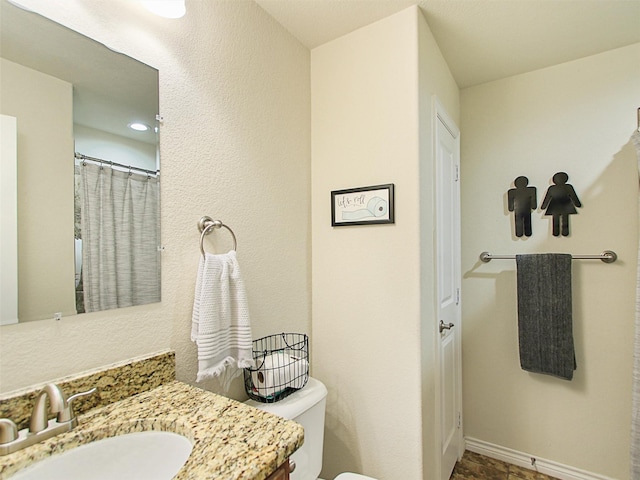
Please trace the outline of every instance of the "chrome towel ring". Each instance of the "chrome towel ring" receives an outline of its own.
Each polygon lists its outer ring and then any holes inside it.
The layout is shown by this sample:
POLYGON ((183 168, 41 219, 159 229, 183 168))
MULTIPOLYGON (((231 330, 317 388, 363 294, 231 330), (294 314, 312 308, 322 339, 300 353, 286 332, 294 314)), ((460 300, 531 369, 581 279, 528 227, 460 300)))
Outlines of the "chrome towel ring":
POLYGON ((228 230, 233 238, 233 249, 237 251, 237 240, 235 235, 231 228, 226 225, 219 220, 214 220, 210 217, 204 215, 197 223, 198 228, 201 233, 200 240, 200 250, 203 257, 205 256, 205 252, 203 244, 205 235, 209 234, 213 229, 218 229, 222 227, 228 230))

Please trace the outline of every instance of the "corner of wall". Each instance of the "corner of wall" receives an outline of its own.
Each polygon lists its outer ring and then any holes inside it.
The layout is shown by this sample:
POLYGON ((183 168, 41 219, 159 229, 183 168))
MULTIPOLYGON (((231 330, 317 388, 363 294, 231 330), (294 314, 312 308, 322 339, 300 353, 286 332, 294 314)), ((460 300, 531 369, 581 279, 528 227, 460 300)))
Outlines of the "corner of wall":
POLYGON ((417 10, 418 31, 418 55, 419 75, 418 79, 419 101, 419 152, 420 212, 420 264, 421 330, 422 430, 423 476, 425 480, 439 477, 441 460, 440 456, 439 437, 433 433, 439 431, 439 420, 437 416, 438 398, 436 384, 439 380, 436 327, 434 320, 437 314, 436 300, 435 239, 435 191, 433 181, 435 173, 435 130, 436 100, 440 103, 452 119, 458 124, 460 116, 460 95, 458 87, 438 46, 421 9, 417 10))

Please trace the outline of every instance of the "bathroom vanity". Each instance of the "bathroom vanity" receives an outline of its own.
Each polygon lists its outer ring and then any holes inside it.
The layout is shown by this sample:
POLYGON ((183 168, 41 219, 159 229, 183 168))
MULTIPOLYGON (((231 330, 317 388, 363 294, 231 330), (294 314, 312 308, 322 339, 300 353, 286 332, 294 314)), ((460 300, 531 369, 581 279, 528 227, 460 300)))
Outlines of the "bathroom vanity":
POLYGON ((289 475, 290 471, 289 469, 290 465, 288 461, 287 461, 278 468, 273 474, 269 476, 267 480, 289 480, 289 475))
MULTIPOLYGON (((236 401, 174 380, 170 380, 156 387, 92 409, 78 415, 79 425, 72 430, 5 456, 0 457, 0 478, 5 479, 31 464, 81 445, 114 436, 143 431, 165 431, 177 433, 187 438, 194 445, 191 454, 174 479, 218 479, 287 480, 289 476, 288 457, 303 444, 304 430, 299 424, 254 408, 236 401)), ((67 394, 75 393, 64 387, 67 394)))

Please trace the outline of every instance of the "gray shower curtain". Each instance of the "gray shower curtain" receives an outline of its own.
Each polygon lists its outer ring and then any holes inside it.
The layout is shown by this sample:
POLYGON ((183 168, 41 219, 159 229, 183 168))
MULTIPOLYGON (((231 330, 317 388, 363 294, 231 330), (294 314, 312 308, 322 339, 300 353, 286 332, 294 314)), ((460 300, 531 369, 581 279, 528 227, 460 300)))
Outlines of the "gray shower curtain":
POLYGON ((111 168, 86 163, 81 166, 82 182, 82 209, 81 213, 82 247, 82 275, 85 311, 90 312, 150 303, 160 301, 159 229, 159 181, 156 177, 120 171, 111 168))
MULTIPOLYGON (((639 244, 638 267, 636 289, 636 305, 635 328, 634 357, 633 384, 633 402, 632 425, 631 454, 631 480, 640 480, 640 246, 639 244)), ((632 140, 635 147, 638 159, 639 173, 639 181, 640 179, 640 130, 638 130, 632 135, 632 140)), ((640 195, 639 198, 639 206, 640 204, 640 195)))

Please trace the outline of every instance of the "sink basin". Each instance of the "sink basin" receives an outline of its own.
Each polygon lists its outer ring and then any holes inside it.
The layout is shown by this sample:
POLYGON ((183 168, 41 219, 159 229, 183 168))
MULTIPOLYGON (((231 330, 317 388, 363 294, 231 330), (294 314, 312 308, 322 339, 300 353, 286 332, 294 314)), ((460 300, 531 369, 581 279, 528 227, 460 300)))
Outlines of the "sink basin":
POLYGON ((95 441, 72 449, 62 454, 50 457, 34 464, 18 472, 12 479, 17 480, 68 480, 72 479, 95 480, 120 479, 155 480, 170 480, 176 475, 188 458, 192 449, 192 444, 187 438, 171 432, 157 431, 149 431, 126 434, 95 441))

